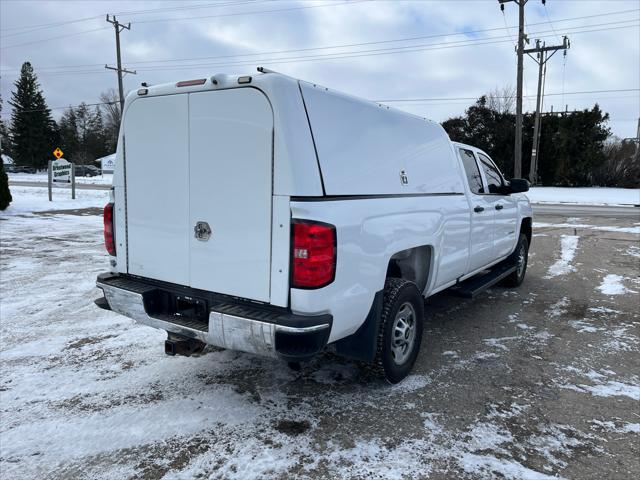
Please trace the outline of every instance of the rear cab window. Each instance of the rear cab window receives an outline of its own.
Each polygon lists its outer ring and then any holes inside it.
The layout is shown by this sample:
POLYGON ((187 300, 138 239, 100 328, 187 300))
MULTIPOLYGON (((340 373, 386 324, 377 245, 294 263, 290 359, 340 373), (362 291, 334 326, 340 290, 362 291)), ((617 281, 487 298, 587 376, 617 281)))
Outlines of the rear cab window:
POLYGON ((485 193, 481 175, 474 155, 471 150, 460 148, 459 150, 459 154, 463 163, 464 169, 471 192, 475 194, 481 194, 485 193))

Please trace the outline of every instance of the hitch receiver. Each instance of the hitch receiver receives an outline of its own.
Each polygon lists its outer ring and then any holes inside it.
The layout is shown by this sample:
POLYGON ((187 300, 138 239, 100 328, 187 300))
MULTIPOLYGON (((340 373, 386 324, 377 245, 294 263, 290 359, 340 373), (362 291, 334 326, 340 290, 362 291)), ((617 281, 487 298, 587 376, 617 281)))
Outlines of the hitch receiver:
POLYGON ((170 334, 168 338, 165 342, 165 354, 172 356, 190 356, 196 353, 202 352, 206 344, 199 340, 191 338, 181 337, 170 334))

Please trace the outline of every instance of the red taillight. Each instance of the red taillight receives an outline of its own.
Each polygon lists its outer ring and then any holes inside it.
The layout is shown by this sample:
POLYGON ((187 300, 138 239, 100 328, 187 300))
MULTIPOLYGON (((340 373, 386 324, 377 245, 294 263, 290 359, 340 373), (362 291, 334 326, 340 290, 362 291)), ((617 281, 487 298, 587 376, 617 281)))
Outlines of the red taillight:
POLYGON ((114 203, 108 203, 104 208, 103 216, 104 228, 104 233, 105 247, 109 254, 113 256, 116 256, 115 245, 114 233, 113 216, 113 211, 114 203))
POLYGON ((294 220, 292 224, 292 288, 317 288, 325 286, 334 280, 336 259, 336 234, 334 225, 308 221, 294 220))
POLYGON ((192 86, 201 85, 205 84, 207 79, 203 78, 204 79, 199 79, 183 81, 176 83, 176 87, 181 87, 192 86))

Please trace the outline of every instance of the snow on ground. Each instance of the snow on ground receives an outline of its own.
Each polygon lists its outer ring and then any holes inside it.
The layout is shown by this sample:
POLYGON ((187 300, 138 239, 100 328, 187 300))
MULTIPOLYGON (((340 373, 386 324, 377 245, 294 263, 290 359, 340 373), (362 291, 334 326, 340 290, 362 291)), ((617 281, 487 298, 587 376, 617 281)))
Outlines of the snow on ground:
POLYGON ((640 423, 627 423, 622 425, 618 427, 613 421, 607 421, 593 420, 589 422, 596 426, 596 428, 618 433, 633 433, 640 434, 640 423))
MULTIPOLYGON (((20 181, 27 181, 47 183, 48 181, 48 174, 45 172, 40 172, 35 174, 23 173, 8 173, 9 180, 20 181)), ((92 177, 86 177, 76 176, 76 183, 80 184, 101 184, 110 185, 112 184, 113 174, 108 173, 92 177)))
MULTIPOLYGON (((566 256, 566 264, 580 269, 589 241, 583 239, 570 260, 564 251, 573 249, 553 234, 533 245, 552 244, 543 260, 541 249, 523 288, 466 302, 452 299, 442 314, 446 322, 429 321, 425 327, 425 346, 447 346, 440 351, 424 348, 414 374, 393 388, 362 375, 358 365, 327 354, 295 373, 279 362, 235 352, 212 349, 199 358, 166 357, 162 350, 164 334, 94 306, 96 275, 108 267, 103 245, 101 217, 74 210, 80 207, 103 207, 108 191, 81 190, 75 202, 60 195, 48 203, 46 189, 13 186, 14 204, 0 215, 0 467, 3 478, 157 478, 180 479, 203 478, 463 478, 556 479, 565 477, 564 469, 591 462, 617 441, 606 436, 612 433, 627 445, 639 431, 635 420, 618 418, 620 403, 638 401, 638 377, 589 365, 596 355, 638 354, 635 321, 620 321, 629 309, 600 298, 603 303, 575 302, 576 289, 564 290, 563 282, 543 279, 551 264, 566 256), (586 410, 597 401, 598 414, 571 421, 552 417, 567 405, 586 410), (576 337, 569 334, 590 341, 589 348, 576 343, 576 337), (554 358, 566 352, 567 357, 553 365, 554 358), (603 348, 608 340, 619 343, 603 348)), ((615 356, 605 360, 617 368, 615 356)))
POLYGON ((532 203, 562 203, 592 205, 640 205, 640 189, 607 188, 603 187, 582 187, 578 188, 564 187, 531 187, 526 194, 532 203))
POLYGON ((11 186, 10 189, 13 200, 8 208, 4 211, 0 212, 0 218, 9 216, 29 214, 35 212, 92 208, 103 208, 109 199, 109 190, 84 190, 76 189, 76 200, 71 200, 71 191, 67 189, 54 189, 51 203, 48 199, 48 189, 40 187, 33 187, 11 186))
POLYGON ((579 237, 571 235, 561 235, 561 251, 560 258, 554 264, 549 267, 548 271, 547 278, 551 278, 557 276, 567 274, 576 270, 571 264, 575 256, 578 244, 579 237))
POLYGON ((628 292, 637 293, 625 287, 623 283, 624 277, 616 274, 607 274, 603 279, 601 283, 598 287, 598 289, 602 294, 607 295, 622 295, 628 292))
POLYGON ((609 382, 595 385, 586 385, 582 384, 578 385, 564 385, 563 388, 570 389, 581 392, 588 392, 595 396, 608 397, 625 396, 637 401, 640 401, 640 385, 633 385, 610 380, 609 382))

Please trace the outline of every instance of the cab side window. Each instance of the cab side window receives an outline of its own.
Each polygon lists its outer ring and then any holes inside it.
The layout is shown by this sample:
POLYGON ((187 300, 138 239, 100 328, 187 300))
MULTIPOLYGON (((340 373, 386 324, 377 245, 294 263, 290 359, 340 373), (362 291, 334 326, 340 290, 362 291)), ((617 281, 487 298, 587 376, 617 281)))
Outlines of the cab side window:
POLYGON ((465 149, 459 149, 459 153, 462 160, 467 179, 471 192, 477 194, 483 194, 484 190, 481 175, 476 161, 472 151, 465 149))
POLYGON ((493 194, 499 194, 503 193, 504 181, 502 175, 498 169, 490 159, 485 155, 478 153, 482 168, 484 172, 487 182, 488 189, 488 193, 493 194))

